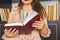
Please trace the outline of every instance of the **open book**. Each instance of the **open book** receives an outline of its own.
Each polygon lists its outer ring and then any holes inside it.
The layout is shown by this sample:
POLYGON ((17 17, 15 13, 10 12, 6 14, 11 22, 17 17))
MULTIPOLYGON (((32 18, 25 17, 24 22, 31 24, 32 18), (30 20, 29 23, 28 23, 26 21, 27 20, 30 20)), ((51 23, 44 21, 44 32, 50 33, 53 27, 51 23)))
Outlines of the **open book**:
POLYGON ((15 23, 7 24, 3 25, 6 27, 7 26, 24 26, 25 25, 37 15, 38 13, 34 11, 32 11, 23 21, 22 23, 15 23))

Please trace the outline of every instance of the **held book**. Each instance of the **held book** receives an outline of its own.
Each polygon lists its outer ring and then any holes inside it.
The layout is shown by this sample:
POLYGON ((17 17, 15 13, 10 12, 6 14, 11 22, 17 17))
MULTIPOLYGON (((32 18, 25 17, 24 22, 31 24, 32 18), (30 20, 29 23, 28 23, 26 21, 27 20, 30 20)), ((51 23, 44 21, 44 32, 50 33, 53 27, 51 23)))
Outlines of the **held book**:
POLYGON ((15 23, 5 24, 4 26, 6 29, 13 28, 12 31, 14 29, 19 30, 19 33, 24 34, 22 33, 27 34, 29 34, 34 28, 32 26, 33 22, 36 21, 40 20, 37 12, 34 11, 32 12, 27 16, 25 20, 24 19, 22 23, 15 23), (26 31, 27 31, 27 32, 26 33, 26 31))

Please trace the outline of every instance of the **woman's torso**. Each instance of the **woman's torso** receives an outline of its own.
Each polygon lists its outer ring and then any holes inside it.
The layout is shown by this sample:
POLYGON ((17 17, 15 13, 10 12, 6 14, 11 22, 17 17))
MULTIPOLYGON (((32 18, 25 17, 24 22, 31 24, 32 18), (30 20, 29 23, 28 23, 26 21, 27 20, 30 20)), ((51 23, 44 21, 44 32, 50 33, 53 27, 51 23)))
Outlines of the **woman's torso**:
MULTIPOLYGON (((30 34, 35 28, 32 27, 32 24, 36 21, 40 21, 40 17, 39 12, 37 15, 30 20, 27 24, 22 27, 16 26, 11 28, 17 28, 20 32, 20 34, 30 34)), ((15 15, 14 13, 14 22, 16 23, 20 23, 21 21, 20 22, 21 17, 21 15, 20 17, 21 12, 17 11, 18 12, 14 11, 15 15)), ((31 14, 33 11, 30 11, 31 14)), ((36 12, 37 13, 35 10, 34 13, 36 12)), ((22 10, 22 12, 23 12, 23 11, 22 10)))

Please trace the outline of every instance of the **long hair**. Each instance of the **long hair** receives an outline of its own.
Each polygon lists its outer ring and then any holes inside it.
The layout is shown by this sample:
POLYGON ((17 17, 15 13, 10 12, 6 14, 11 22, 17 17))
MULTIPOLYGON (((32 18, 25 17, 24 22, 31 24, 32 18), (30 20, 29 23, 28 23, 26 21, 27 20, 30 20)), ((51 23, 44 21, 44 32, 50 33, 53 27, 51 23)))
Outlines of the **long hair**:
MULTIPOLYGON (((40 14, 40 18, 44 19, 45 18, 47 17, 46 12, 44 8, 41 4, 39 0, 33 0, 31 4, 32 5, 32 9, 40 14)), ((22 6, 23 4, 21 0, 19 0, 18 8, 19 6, 22 10, 22 6)))

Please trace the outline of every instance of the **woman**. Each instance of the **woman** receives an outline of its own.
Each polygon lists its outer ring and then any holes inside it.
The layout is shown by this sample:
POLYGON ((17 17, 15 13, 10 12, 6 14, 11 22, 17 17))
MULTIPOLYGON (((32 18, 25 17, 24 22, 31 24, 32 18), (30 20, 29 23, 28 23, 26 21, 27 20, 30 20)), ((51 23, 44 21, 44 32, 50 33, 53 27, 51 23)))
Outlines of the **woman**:
MULTIPOLYGON (((2 39, 4 39, 4 40, 41 40, 41 39, 39 35, 40 35, 46 38, 49 37, 51 33, 50 29, 48 28, 48 25, 47 25, 47 16, 46 13, 42 5, 41 5, 39 0, 19 0, 19 4, 17 8, 13 8, 9 16, 8 23, 19 23, 24 21, 22 21, 22 18, 24 20, 26 18, 26 15, 28 15, 31 14, 31 12, 33 12, 34 11, 33 15, 35 13, 38 13, 37 16, 33 19, 27 24, 28 25, 28 28, 27 28, 28 30, 25 29, 25 30, 24 29, 22 34, 19 34, 19 31, 15 29, 12 30, 12 28, 9 29, 9 30, 5 29, 5 31, 4 31, 4 35, 2 36, 2 39), (30 29, 35 28, 31 32, 29 31, 30 29), (26 34, 23 34, 29 32, 29 34, 26 35, 26 34), (23 17, 21 18, 21 13, 22 13, 23 17), (21 10, 23 10, 21 11, 21 10), (31 27, 29 28, 29 27, 31 27), (25 16, 24 15, 25 15, 25 16), (32 26, 31 25, 32 25, 32 26), (12 30, 12 31, 11 31, 12 30), (16 31, 15 30, 16 30, 16 31), (26 30, 26 31, 25 30, 26 30)), ((22 30, 20 30, 20 33, 22 30)), ((28 16, 27 16, 28 17, 28 16)), ((21 28, 20 28, 21 29, 21 28)))

